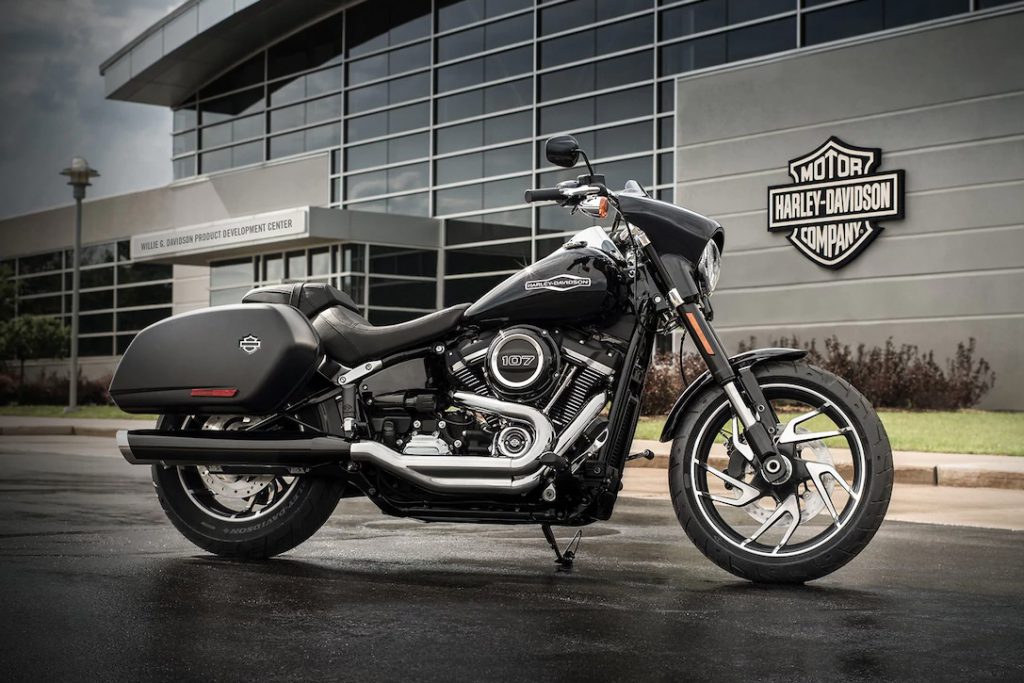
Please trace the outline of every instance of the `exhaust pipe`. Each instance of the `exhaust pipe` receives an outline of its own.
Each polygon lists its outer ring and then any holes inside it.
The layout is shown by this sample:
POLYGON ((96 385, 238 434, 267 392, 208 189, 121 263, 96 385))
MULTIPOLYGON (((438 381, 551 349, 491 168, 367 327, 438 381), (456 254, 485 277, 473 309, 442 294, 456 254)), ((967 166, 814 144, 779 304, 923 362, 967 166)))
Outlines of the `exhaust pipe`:
POLYGON ((415 485, 437 492, 497 492, 514 493, 527 491, 537 486, 546 471, 538 459, 551 450, 562 456, 605 405, 606 396, 602 393, 592 398, 563 432, 556 443, 554 428, 542 412, 529 406, 458 391, 453 398, 465 407, 527 424, 535 437, 529 448, 517 458, 481 456, 429 456, 405 455, 375 441, 350 442, 334 436, 304 436, 300 434, 276 432, 202 431, 186 435, 150 430, 117 432, 117 445, 128 463, 171 466, 216 465, 243 467, 308 467, 337 463, 346 459, 375 465, 415 485))
POLYGON ((351 444, 343 439, 327 436, 309 437, 278 432, 201 431, 187 435, 151 430, 125 431, 117 431, 116 440, 121 454, 131 464, 175 466, 204 465, 307 467, 339 462, 348 452, 351 444))

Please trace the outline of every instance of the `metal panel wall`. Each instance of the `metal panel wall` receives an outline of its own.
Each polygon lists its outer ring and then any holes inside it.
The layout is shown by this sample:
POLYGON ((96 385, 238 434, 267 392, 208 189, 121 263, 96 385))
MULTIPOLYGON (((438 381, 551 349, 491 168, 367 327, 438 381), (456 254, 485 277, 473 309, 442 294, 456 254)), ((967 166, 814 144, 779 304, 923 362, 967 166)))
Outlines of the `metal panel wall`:
POLYGON ((677 202, 720 219, 727 229, 724 274, 716 300, 717 325, 730 345, 755 334, 761 343, 782 335, 821 339, 835 334, 848 343, 914 343, 944 358, 970 337, 977 338, 978 351, 996 370, 996 385, 981 407, 1024 410, 1024 358, 1019 345, 1024 333, 1024 105, 1024 12, 1019 11, 949 22, 868 40, 855 41, 730 69, 680 78, 677 87, 677 202), (801 256, 782 233, 767 233, 767 186, 790 183, 787 162, 814 149, 832 134, 855 146, 882 148, 881 170, 906 169, 907 219, 885 223, 886 230, 858 259, 839 271, 825 270, 801 256))

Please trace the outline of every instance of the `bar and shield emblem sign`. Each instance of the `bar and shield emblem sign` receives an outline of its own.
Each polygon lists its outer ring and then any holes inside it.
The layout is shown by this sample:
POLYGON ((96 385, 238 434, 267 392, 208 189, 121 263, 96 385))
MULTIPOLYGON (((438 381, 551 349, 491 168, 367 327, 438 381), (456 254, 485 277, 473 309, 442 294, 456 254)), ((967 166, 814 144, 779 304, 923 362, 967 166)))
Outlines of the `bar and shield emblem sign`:
POLYGON ((790 161, 788 168, 794 184, 768 187, 768 232, 789 231, 788 238, 801 254, 823 267, 837 269, 846 265, 859 255, 884 230, 876 221, 883 219, 900 219, 904 217, 904 174, 902 170, 874 172, 881 159, 881 149, 853 147, 831 136, 825 143, 807 155, 790 161))

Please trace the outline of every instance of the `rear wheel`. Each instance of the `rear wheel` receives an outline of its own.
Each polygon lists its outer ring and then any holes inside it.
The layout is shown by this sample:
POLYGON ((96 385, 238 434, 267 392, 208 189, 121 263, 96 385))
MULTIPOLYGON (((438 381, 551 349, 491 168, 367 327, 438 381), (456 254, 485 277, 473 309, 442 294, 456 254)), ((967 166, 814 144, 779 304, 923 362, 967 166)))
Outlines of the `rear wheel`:
MULTIPOLYGON (((268 474, 252 475, 222 474, 201 466, 167 467, 156 465, 151 469, 160 504, 170 520, 183 535, 200 548, 224 557, 256 559, 266 558, 288 551, 306 540, 324 524, 333 512, 341 495, 343 484, 337 480, 321 476, 268 474)), ((174 431, 184 428, 231 429, 240 426, 240 418, 209 417, 180 419, 164 417, 160 421, 160 429, 174 431)))
POLYGON ((723 391, 713 386, 698 397, 684 420, 680 437, 673 442, 670 466, 670 491, 678 518, 690 538, 708 558, 735 575, 758 582, 799 583, 819 578, 846 564, 865 547, 882 522, 889 501, 893 477, 891 451, 885 431, 869 402, 844 380, 805 363, 775 362, 756 367, 755 374, 762 391, 778 417, 774 438, 778 451, 787 456, 787 472, 756 471, 750 461, 752 454, 723 391))

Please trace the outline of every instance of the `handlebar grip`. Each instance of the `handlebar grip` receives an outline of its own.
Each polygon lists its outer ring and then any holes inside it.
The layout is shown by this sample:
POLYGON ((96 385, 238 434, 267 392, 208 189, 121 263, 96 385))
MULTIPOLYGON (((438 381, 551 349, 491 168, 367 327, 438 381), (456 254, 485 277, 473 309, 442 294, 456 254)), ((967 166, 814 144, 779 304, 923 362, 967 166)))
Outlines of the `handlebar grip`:
POLYGON ((542 188, 538 189, 525 190, 525 202, 550 201, 556 201, 564 198, 564 196, 559 188, 542 188))

